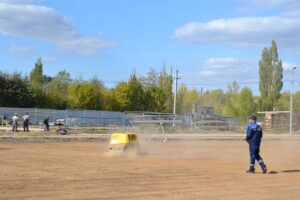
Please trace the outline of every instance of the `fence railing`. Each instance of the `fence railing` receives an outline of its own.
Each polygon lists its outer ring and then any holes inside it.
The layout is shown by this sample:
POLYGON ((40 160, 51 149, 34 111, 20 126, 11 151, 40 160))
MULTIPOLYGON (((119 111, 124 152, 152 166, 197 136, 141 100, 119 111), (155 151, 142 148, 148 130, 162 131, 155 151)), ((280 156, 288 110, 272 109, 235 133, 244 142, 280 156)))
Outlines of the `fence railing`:
POLYGON ((269 112, 260 112, 259 115, 260 120, 265 131, 271 133, 278 133, 276 132, 284 133, 288 133, 290 130, 290 125, 291 127, 292 132, 300 132, 300 113, 293 113, 292 118, 292 123, 290 123, 290 112, 288 111, 271 111, 269 112))
POLYGON ((195 130, 233 130, 239 126, 239 122, 232 118, 215 115, 193 115, 189 114, 183 115, 175 115, 166 113, 144 112, 116 112, 92 110, 85 110, 71 109, 61 110, 49 109, 27 108, 16 108, 0 107, 0 121, 1 125, 7 125, 11 120, 14 114, 17 113, 21 122, 25 113, 28 113, 30 117, 30 124, 38 126, 43 125, 44 119, 49 116, 49 121, 51 126, 58 121, 63 123, 67 126, 71 128, 98 127, 120 127, 122 128, 136 126, 149 126, 162 123, 167 127, 172 127, 195 130))

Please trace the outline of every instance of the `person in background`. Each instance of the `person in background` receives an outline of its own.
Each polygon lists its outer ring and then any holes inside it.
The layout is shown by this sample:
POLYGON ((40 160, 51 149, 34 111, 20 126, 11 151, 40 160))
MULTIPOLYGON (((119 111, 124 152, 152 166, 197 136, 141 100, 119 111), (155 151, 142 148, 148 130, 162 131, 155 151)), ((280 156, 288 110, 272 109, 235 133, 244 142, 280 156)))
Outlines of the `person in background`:
POLYGON ((23 129, 25 133, 26 131, 29 132, 29 124, 30 118, 28 113, 26 112, 24 116, 23 117, 23 129))
POLYGON ((257 117, 253 115, 249 117, 249 123, 246 127, 246 140, 249 145, 250 159, 250 167, 248 171, 246 172, 251 174, 255 173, 255 160, 258 162, 264 174, 267 172, 267 168, 261 156, 260 155, 260 150, 261 140, 263 136, 262 128, 257 123, 257 117))
POLYGON ((50 130, 49 125, 49 120, 50 116, 48 114, 47 116, 44 120, 44 131, 49 131, 50 130))
POLYGON ((15 113, 13 117, 12 118, 12 131, 17 132, 18 130, 17 131, 18 127, 18 122, 19 118, 18 117, 18 113, 15 113))

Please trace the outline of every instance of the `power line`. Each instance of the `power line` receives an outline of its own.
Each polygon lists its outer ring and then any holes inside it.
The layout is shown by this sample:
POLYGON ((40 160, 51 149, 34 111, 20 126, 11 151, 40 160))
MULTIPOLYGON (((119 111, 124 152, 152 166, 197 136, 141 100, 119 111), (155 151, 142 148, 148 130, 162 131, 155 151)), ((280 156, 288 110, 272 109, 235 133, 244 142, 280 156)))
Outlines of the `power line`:
MULTIPOLYGON (((185 85, 189 86, 189 85, 191 86, 193 85, 198 86, 196 85, 205 86, 220 85, 225 85, 231 83, 229 82, 220 82, 218 83, 180 83, 180 85, 185 85)), ((238 82, 238 84, 242 85, 255 84, 259 84, 259 82, 238 82)))
MULTIPOLYGON (((199 85, 200 86, 206 86, 221 85, 225 85, 231 83, 229 82, 222 82, 206 83, 193 83, 184 82, 180 83, 180 85, 195 86, 199 85)), ((251 81, 247 82, 236 82, 240 85, 254 85, 259 84, 259 81, 251 81)), ((283 80, 283 84, 284 83, 290 82, 290 80, 283 80)), ((297 82, 300 83, 300 81, 297 82)), ((295 80, 294 82, 296 82, 295 80)))

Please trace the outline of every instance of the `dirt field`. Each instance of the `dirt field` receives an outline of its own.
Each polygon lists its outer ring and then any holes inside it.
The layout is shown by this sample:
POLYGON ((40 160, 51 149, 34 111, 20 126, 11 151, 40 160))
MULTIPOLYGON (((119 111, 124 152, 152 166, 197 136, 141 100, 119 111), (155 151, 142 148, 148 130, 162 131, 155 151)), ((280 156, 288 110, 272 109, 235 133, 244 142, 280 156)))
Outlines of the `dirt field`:
MULTIPOLYGON (((244 172, 248 167, 248 156, 247 145, 242 141, 200 141, 171 141, 166 143, 155 141, 142 141, 145 155, 121 157, 104 156, 107 144, 105 142, 87 143, 0 143, 0 199, 106 199, 169 199, 177 199, 181 200, 188 199, 225 199, 252 199, 300 199, 300 140, 294 141, 282 140, 264 141, 262 148, 262 154, 270 170, 275 173, 264 175, 260 173, 249 175, 244 172)), ((260 172, 258 166, 256 171, 260 172)))

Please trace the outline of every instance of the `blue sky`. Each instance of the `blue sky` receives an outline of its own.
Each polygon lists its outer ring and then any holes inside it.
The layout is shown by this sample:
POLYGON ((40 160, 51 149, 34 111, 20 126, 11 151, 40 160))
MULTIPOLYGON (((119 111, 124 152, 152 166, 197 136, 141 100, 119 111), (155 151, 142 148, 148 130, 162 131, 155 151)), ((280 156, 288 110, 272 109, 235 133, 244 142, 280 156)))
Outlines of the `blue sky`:
MULTIPOLYGON (((44 73, 52 76, 63 70, 70 72, 73 78, 79 78, 88 79, 95 76, 104 81, 107 86, 113 86, 115 82, 127 80, 134 69, 139 76, 146 75, 150 68, 154 68, 159 72, 164 62, 168 68, 178 69, 181 77, 180 83, 186 84, 190 87, 207 89, 218 88, 226 89, 226 84, 236 79, 242 86, 249 86, 256 94, 258 90, 258 65, 262 48, 270 45, 272 38, 278 42, 280 57, 284 64, 284 91, 289 90, 290 69, 300 64, 300 3, 296 0, 214 0, 208 1, 188 0, 184 1, 158 0, 112 0, 108 1, 100 0, 0 0, 0 70, 6 72, 18 71, 27 74, 32 70, 34 63, 38 57, 42 57, 44 64, 44 73)), ((296 81, 296 90, 300 90, 300 67, 295 72, 296 81)))

